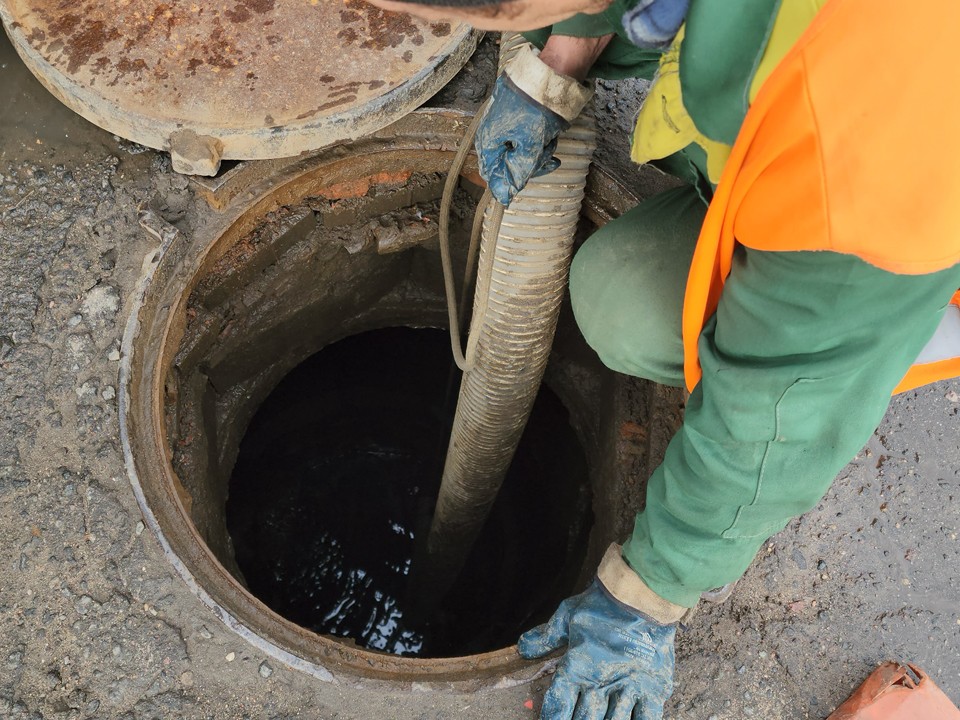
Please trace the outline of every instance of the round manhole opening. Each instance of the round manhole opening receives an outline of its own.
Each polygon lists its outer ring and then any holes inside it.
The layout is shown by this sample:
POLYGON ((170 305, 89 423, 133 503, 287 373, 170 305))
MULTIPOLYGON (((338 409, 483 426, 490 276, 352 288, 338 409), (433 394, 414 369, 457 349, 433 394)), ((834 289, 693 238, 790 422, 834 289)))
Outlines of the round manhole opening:
MULTIPOLYGON (((546 381, 502 494, 464 573, 442 606, 423 618, 410 585, 411 563, 436 496, 459 381, 450 360, 436 230, 439 195, 463 122, 455 115, 428 111, 389 141, 366 140, 298 162, 257 186, 222 214, 212 214, 192 238, 169 237, 150 266, 126 332, 121 373, 123 438, 129 472, 146 520, 187 585, 229 626, 266 653, 323 679, 356 683, 385 682, 460 690, 526 681, 543 671, 544 664, 522 662, 512 645, 518 633, 542 621, 591 574, 584 557, 610 503, 590 499, 611 485, 603 480, 611 453, 597 429, 605 404, 598 364, 588 363, 570 317, 562 320, 546 381)), ((468 167, 453 207, 454 258, 462 260, 479 190, 468 167)), ((589 186, 584 235, 618 211, 628 195, 607 179, 589 186)))
POLYGON ((452 370, 448 335, 440 329, 386 328, 342 339, 303 362, 281 381, 256 412, 244 436, 230 478, 225 509, 227 527, 242 580, 250 591, 278 614, 319 634, 347 638, 362 648, 407 656, 452 657, 485 652, 511 645, 522 631, 547 619, 559 602, 573 591, 586 546, 590 505, 586 461, 564 406, 547 386, 542 387, 516 456, 487 523, 457 584, 427 616, 417 608, 417 549, 429 526, 431 507, 437 496, 460 376, 452 370))

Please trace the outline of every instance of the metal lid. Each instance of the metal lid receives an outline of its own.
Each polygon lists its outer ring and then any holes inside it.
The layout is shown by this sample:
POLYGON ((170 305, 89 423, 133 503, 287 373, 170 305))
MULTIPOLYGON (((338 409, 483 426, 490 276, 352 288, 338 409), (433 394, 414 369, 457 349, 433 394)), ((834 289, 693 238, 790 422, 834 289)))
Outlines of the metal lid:
POLYGON ((383 11, 360 0, 228 0, 224 2, 141 0, 66 3, 61 0, 0 0, 0 16, 17 50, 29 68, 54 95, 88 120, 122 137, 158 149, 171 150, 176 170, 196 174, 215 174, 221 159, 259 159, 291 156, 383 128, 416 107, 445 84, 463 66, 475 47, 477 35, 464 25, 430 23, 383 11))

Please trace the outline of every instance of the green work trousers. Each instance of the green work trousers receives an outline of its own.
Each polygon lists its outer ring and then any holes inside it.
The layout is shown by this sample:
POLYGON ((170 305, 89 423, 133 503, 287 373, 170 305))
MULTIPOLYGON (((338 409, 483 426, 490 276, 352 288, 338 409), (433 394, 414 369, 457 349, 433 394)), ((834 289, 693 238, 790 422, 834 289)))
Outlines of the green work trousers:
MULTIPOLYGON (((717 311, 700 335, 699 355, 704 375, 687 404, 685 420, 648 484, 647 502, 624 549, 624 558, 653 590, 669 601, 691 608, 703 592, 740 578, 765 540, 818 502, 842 467, 860 450, 880 422, 894 389, 936 328, 951 296, 960 285, 960 266, 927 275, 900 275, 883 271, 853 256, 829 252, 764 252, 739 247, 717 311)), ((654 196, 598 231, 580 249, 571 268, 570 287, 576 319, 586 339, 611 369, 671 385, 682 385, 681 309, 688 269, 706 206, 692 187, 682 187, 654 196)))

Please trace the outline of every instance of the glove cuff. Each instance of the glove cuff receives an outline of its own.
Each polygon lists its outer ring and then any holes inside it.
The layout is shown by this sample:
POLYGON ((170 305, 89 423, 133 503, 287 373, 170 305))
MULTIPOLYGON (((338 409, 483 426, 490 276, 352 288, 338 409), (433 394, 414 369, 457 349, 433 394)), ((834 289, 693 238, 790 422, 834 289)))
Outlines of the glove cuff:
POLYGON ((598 568, 597 579, 612 596, 620 602, 648 616, 660 624, 672 624, 681 621, 691 609, 673 603, 661 597, 649 588, 639 576, 623 559, 621 546, 615 543, 609 546, 598 568))
POLYGON ((516 88, 538 103, 560 116, 569 123, 576 119, 593 95, 592 84, 582 83, 570 77, 557 72, 544 63, 530 46, 523 46, 505 67, 504 72, 516 88))

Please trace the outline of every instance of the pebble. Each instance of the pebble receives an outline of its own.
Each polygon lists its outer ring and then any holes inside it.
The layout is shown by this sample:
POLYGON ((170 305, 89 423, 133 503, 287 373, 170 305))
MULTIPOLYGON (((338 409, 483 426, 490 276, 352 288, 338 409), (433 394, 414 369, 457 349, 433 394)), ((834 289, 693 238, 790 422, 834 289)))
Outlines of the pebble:
POLYGON ((121 356, 119 350, 115 349, 108 354, 108 359, 111 361, 119 361, 121 356))
POLYGON ((817 565, 817 569, 822 572, 826 570, 827 569, 827 565, 824 560, 820 560, 817 565))
POLYGON ((15 670, 19 668, 22 664, 23 652, 18 651, 11 653, 8 657, 6 666, 10 670, 15 670))
POLYGON ((135 533, 137 536, 141 535, 145 527, 143 522, 139 520, 136 524, 135 529, 135 533))
POLYGON ((269 678, 274 672, 271 666, 265 661, 259 665, 258 671, 260 676, 264 678, 269 678))
POLYGON ((106 386, 101 392, 101 397, 105 400, 111 400, 115 398, 116 394, 115 390, 113 386, 106 386))
POLYGON ((807 563, 805 558, 802 553, 799 549, 794 549, 794 550, 791 556, 793 560, 797 566, 800 570, 807 570, 807 563))
POLYGON ((118 292, 114 287, 107 285, 97 285, 89 291, 83 301, 83 310, 85 314, 90 315, 101 320, 112 318, 119 309, 120 303, 120 297, 118 292))
POLYGON ((194 686, 194 678, 193 673, 189 671, 184 671, 180 676, 180 681, 183 686, 188 688, 194 686))
POLYGON ((226 662, 233 662, 236 656, 235 652, 229 652, 225 657, 226 662))
POLYGON ((82 315, 76 314, 67 320, 68 327, 74 327, 80 324, 83 320, 82 315))
POLYGON ((213 635, 206 627, 202 627, 198 633, 205 639, 212 639, 213 635))

